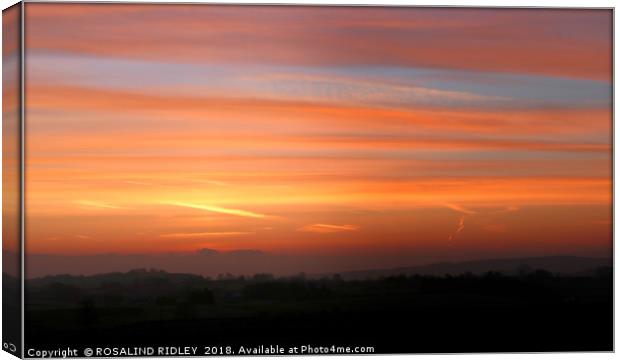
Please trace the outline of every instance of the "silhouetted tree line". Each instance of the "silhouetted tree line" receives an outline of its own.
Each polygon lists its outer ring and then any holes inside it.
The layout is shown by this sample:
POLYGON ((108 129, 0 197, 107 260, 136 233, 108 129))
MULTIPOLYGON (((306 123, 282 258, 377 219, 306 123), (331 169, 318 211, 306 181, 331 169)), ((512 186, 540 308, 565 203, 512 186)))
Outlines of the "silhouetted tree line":
POLYGON ((134 270, 127 273, 117 273, 89 276, 72 276, 64 275, 31 280, 26 282, 27 300, 31 305, 84 306, 84 301, 88 301, 91 307, 138 306, 178 306, 188 308, 196 306, 210 306, 214 304, 247 301, 296 301, 400 293, 454 293, 525 298, 529 297, 561 296, 578 292, 597 295, 600 291, 611 291, 612 268, 599 268, 588 276, 560 276, 541 269, 531 269, 523 267, 514 275, 506 275, 496 272, 490 272, 480 275, 469 273, 458 275, 432 276, 422 275, 402 275, 363 280, 344 280, 338 275, 320 278, 309 278, 304 274, 288 277, 276 277, 270 274, 258 274, 248 277, 242 276, 224 275, 214 279, 188 274, 172 274, 157 270, 134 270))

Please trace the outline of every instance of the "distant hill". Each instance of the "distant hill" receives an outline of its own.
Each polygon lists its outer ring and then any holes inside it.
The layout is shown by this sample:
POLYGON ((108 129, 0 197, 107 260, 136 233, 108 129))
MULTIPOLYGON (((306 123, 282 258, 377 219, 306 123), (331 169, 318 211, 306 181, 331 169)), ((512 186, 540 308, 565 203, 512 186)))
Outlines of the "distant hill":
MULTIPOLYGON (((492 271, 502 273, 506 275, 516 275, 521 271, 528 272, 540 269, 559 275, 593 275, 597 269, 612 266, 612 260, 608 258, 567 256, 550 256, 546 257, 538 257, 494 259, 454 262, 444 262, 425 265, 339 272, 309 274, 307 277, 316 279, 337 274, 344 280, 355 280, 372 279, 400 275, 429 275, 434 276, 455 275, 470 273, 478 275, 492 271)), ((106 272, 90 275, 78 275, 64 274, 44 276, 27 280, 30 286, 38 287, 60 282, 66 284, 82 286, 88 288, 96 288, 105 283, 116 283, 127 287, 138 282, 152 282, 158 279, 166 279, 166 282, 177 284, 183 286, 197 286, 208 280, 203 275, 186 272, 171 272, 160 270, 135 269, 127 272, 106 272)), ((247 278, 253 278, 253 275, 246 275, 247 278)), ((274 277, 288 277, 293 275, 279 276, 274 277)))
POLYGON ((480 260, 460 262, 445 262, 419 266, 355 271, 339 273, 344 280, 367 279, 398 275, 431 275, 442 276, 447 274, 454 275, 467 273, 480 274, 491 271, 498 272, 508 275, 513 275, 518 273, 520 269, 527 270, 543 269, 552 273, 569 275, 580 274, 589 274, 601 267, 612 266, 612 260, 607 258, 566 256, 551 256, 547 257, 540 257, 497 259, 480 260))

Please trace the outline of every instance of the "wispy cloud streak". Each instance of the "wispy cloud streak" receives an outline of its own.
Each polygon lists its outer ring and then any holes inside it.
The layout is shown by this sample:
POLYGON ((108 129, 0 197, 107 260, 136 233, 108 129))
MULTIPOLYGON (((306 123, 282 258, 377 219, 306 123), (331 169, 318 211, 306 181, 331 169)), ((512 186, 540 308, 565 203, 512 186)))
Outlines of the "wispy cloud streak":
POLYGON ((108 203, 96 201, 82 200, 77 200, 79 201, 75 201, 75 204, 82 206, 94 208, 107 209, 128 209, 125 207, 110 204, 108 203))
POLYGON ((359 227, 355 225, 345 225, 323 224, 310 224, 312 225, 307 225, 300 228, 299 231, 305 232, 322 233, 350 232, 357 231, 359 230, 359 227))
POLYGON ((215 237, 225 237, 245 235, 251 234, 251 232, 199 232, 197 233, 177 233, 161 234, 160 237, 169 238, 194 238, 215 237))
POLYGON ((181 202, 168 202, 164 204, 170 205, 189 208, 230 215, 243 217, 256 218, 265 218, 268 216, 264 214, 239 209, 227 208, 218 206, 198 204, 194 204, 181 202))
POLYGON ((457 228, 453 233, 449 235, 448 240, 451 241, 455 239, 456 239, 457 235, 461 233, 464 230, 465 226, 465 218, 463 215, 461 218, 460 216, 459 222, 457 228))
POLYGON ((459 205, 455 204, 448 203, 446 206, 451 209, 460 213, 462 213, 468 215, 472 215, 477 213, 476 211, 469 209, 459 205))

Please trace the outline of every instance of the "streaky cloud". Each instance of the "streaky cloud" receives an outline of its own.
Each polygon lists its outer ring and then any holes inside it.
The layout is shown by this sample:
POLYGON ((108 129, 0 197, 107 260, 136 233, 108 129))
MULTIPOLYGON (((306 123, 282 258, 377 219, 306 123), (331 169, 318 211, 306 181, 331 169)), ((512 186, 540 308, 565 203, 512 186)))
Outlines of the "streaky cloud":
POLYGON ((164 204, 170 205, 189 208, 201 210, 218 213, 236 216, 255 218, 266 218, 267 215, 240 209, 227 208, 218 206, 209 205, 195 204, 180 202, 168 202, 164 204))
POLYGON ((304 232, 323 233, 347 232, 358 231, 359 227, 355 225, 344 225, 322 224, 314 224, 303 226, 298 230, 304 232))
POLYGON ((478 213, 475 211, 456 204, 447 203, 445 206, 451 209, 460 213, 468 215, 473 215, 478 213))
POLYGON ((187 233, 177 233, 161 234, 160 237, 169 238, 192 238, 213 237, 225 237, 232 236, 247 235, 252 233, 250 232, 234 232, 209 232, 187 233))
POLYGON ((80 201, 75 201, 76 204, 83 206, 102 209, 128 209, 128 208, 111 204, 103 202, 96 201, 82 200, 78 200, 80 201))

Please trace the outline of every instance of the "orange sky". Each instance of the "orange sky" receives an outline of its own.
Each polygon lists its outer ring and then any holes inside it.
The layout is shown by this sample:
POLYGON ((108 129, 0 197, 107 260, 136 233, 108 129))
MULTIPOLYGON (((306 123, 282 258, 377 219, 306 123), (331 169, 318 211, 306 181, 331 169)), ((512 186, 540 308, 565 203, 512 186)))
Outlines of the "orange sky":
POLYGON ((611 12, 594 10, 515 10, 257 6, 40 4, 26 4, 26 52, 27 252, 41 254, 159 253, 215 249, 221 251, 251 249, 280 254, 327 254, 331 256, 414 254, 440 250, 452 254, 609 254, 611 246, 611 12))

